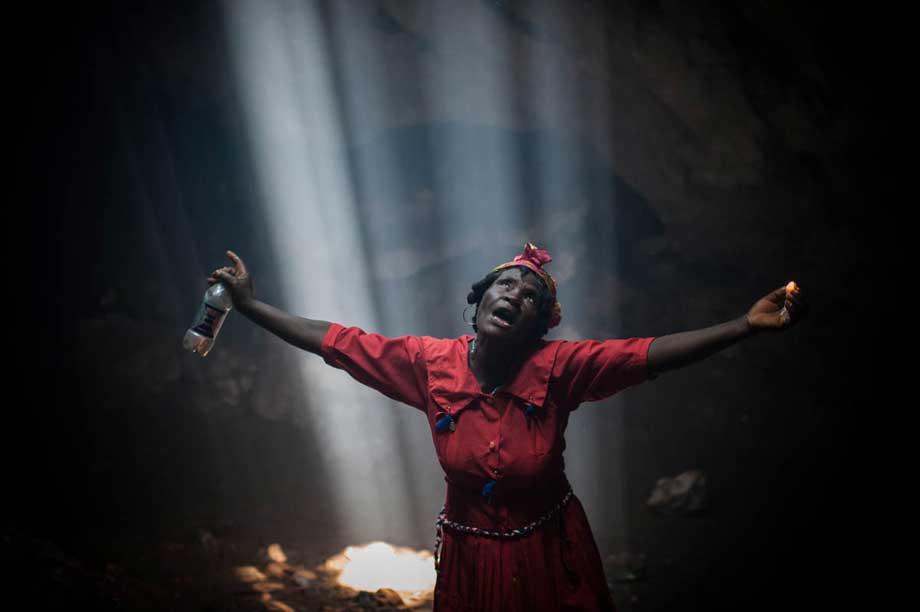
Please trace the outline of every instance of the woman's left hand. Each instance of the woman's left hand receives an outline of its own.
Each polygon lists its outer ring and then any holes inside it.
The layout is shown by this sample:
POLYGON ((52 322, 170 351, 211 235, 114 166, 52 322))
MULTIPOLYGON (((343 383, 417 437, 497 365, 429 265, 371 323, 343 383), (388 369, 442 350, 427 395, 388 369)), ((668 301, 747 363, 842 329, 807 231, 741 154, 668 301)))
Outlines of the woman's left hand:
POLYGON ((801 290, 794 282, 779 288, 757 301, 747 313, 746 318, 749 327, 755 331, 764 330, 782 330, 792 326, 806 314, 808 307, 801 290))

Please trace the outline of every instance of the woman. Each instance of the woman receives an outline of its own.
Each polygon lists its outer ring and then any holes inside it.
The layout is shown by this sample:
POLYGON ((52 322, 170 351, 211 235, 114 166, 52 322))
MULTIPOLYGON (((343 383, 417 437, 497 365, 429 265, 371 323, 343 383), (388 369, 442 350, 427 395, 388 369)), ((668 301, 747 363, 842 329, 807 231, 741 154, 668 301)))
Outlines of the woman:
POLYGON ((799 289, 780 287, 757 302, 745 316, 710 328, 659 337, 603 341, 543 341, 544 334, 562 320, 554 279, 542 268, 552 260, 547 251, 527 243, 522 254, 496 268, 474 285, 466 300, 475 308, 471 322, 476 335, 449 339, 410 336, 392 339, 335 324, 296 317, 254 299, 251 277, 242 261, 233 252, 226 252, 235 266, 216 269, 207 282, 224 282, 237 309, 254 322, 296 346, 322 356, 326 362, 392 398, 418 408, 427 415, 437 454, 448 484, 445 508, 439 516, 436 555, 438 574, 434 607, 439 612, 460 610, 497 611, 613 610, 613 605, 595 543, 583 509, 566 480, 562 455, 568 415, 582 402, 602 399, 665 371, 692 363, 759 331, 787 329, 806 312, 799 289))

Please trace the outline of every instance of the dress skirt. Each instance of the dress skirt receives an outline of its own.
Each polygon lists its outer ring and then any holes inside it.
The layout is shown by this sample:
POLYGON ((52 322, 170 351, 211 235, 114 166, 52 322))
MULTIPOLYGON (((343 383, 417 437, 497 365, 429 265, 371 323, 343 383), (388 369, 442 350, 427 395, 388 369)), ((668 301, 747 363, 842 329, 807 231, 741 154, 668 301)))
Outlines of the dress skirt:
POLYGON ((583 508, 577 497, 572 496, 559 514, 527 536, 513 539, 501 539, 485 536, 461 533, 445 528, 439 558, 439 575, 435 591, 434 612, 517 612, 612 611, 614 607, 603 570, 600 556, 583 508))

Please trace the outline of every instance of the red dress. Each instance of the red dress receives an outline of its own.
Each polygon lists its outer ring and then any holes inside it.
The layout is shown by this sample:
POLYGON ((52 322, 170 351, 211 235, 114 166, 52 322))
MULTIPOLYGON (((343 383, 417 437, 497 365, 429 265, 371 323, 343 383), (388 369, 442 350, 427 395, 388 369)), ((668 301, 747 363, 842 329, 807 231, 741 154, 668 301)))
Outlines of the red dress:
MULTIPOLYGON (((450 339, 409 336, 391 339, 333 323, 324 340, 321 353, 328 364, 347 371, 354 379, 426 413, 437 454, 448 484, 445 506, 448 521, 498 533, 532 524, 558 505, 570 489, 563 470, 564 433, 570 413, 582 402, 599 400, 647 379, 646 356, 653 338, 599 341, 542 341, 509 382, 494 393, 483 393, 467 363, 471 336, 450 339)), ((530 534, 508 539, 444 529, 434 603, 435 612, 472 611, 504 611, 613 610, 599 554, 583 508, 573 495, 564 506, 530 534)))

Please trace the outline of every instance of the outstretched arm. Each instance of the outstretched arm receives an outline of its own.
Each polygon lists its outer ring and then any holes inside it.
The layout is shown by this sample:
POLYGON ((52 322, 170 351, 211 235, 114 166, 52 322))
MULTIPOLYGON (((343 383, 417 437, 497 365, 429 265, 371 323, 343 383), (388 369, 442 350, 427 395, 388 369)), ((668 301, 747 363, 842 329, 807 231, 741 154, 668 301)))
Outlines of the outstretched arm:
POLYGON ((653 341, 648 350, 647 365, 651 375, 682 367, 703 359, 747 337, 763 331, 778 331, 787 329, 800 320, 807 310, 807 305, 802 296, 800 288, 792 282, 787 285, 779 288, 757 301, 745 316, 712 327, 658 337, 653 341))
POLYGON ((249 319, 292 345, 319 355, 331 366, 345 371, 356 380, 394 399, 424 411, 428 403, 426 362, 423 355, 420 337, 387 338, 378 334, 367 333, 356 327, 345 327, 325 321, 313 320, 295 316, 255 299, 251 277, 243 261, 233 251, 226 251, 234 265, 216 269, 208 279, 209 284, 220 283, 224 284, 236 308, 249 319), (329 340, 323 353, 323 343, 328 334, 329 340))
POLYGON ((231 296, 235 308, 252 321, 285 341, 304 350, 319 354, 323 340, 331 324, 325 321, 313 320, 295 316, 255 299, 251 275, 242 260, 232 251, 225 252, 234 265, 220 268, 214 271, 208 279, 209 285, 219 282, 223 283, 231 296))

